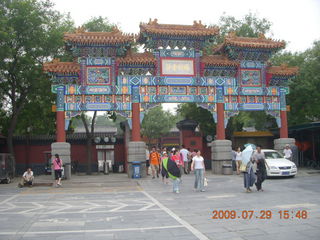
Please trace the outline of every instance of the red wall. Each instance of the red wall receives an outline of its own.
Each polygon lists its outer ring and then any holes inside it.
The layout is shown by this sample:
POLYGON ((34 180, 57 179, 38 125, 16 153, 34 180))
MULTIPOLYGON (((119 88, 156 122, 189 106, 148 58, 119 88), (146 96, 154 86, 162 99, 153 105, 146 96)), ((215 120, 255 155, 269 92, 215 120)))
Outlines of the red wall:
POLYGON ((22 145, 15 145, 14 147, 16 162, 18 164, 26 164, 29 159, 29 164, 35 163, 46 163, 44 152, 47 151, 51 151, 51 146, 49 145, 28 145, 30 146, 22 145))

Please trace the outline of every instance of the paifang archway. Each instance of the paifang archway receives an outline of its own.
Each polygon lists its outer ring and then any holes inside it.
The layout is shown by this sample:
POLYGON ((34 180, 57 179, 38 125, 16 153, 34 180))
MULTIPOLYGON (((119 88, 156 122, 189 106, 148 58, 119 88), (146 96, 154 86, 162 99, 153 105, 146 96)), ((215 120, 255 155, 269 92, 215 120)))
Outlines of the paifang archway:
MULTIPOLYGON (((61 62, 56 59, 49 63, 44 64, 44 70, 52 76, 52 91, 57 94, 57 142, 65 143, 65 125, 71 117, 85 111, 113 111, 126 117, 132 121, 132 138, 129 147, 129 162, 139 160, 144 154, 144 145, 140 138, 140 114, 157 103, 171 103, 194 102, 211 111, 217 123, 217 141, 223 141, 212 147, 216 168, 229 159, 230 151, 219 152, 217 146, 230 146, 225 140, 225 127, 229 118, 240 111, 253 110, 263 110, 276 117, 280 130, 281 145, 291 141, 288 137, 285 95, 289 93, 288 80, 297 74, 298 68, 283 66, 270 66, 268 61, 272 54, 285 47, 285 42, 265 38, 262 34, 257 38, 250 38, 238 37, 234 34, 229 34, 221 45, 214 50, 214 55, 204 55, 203 50, 208 43, 214 41, 219 32, 218 28, 204 26, 201 21, 188 25, 159 24, 156 19, 140 25, 140 32, 137 36, 125 34, 115 28, 112 32, 86 32, 79 28, 73 33, 65 33, 64 38, 67 47, 73 54, 75 62, 61 62), (135 41, 144 45, 145 53, 132 53, 131 47, 135 41), (130 152, 130 148, 141 149, 140 154, 135 151, 130 152)), ((59 144, 52 149, 59 152, 59 144)))

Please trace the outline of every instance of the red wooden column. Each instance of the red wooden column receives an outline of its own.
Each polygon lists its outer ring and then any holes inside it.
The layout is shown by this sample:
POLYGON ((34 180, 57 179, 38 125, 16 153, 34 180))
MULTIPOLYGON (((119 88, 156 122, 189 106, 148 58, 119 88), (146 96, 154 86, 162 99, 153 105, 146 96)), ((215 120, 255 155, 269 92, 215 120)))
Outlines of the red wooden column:
POLYGON ((136 142, 137 141, 141 141, 140 130, 140 103, 132 103, 132 141, 136 142))
POLYGON ((63 111, 57 111, 56 114, 56 141, 59 142, 66 142, 65 124, 65 112, 63 111))
POLYGON ((287 112, 282 110, 280 112, 281 125, 280 130, 280 138, 288 138, 288 132, 287 117, 287 112))
POLYGON ((64 86, 62 85, 57 87, 57 95, 56 106, 57 104, 56 113, 56 141, 59 142, 66 142, 65 123, 65 118, 64 99, 64 86))
POLYGON ((224 117, 224 103, 216 103, 217 109, 217 123, 216 128, 217 136, 217 140, 225 140, 225 134, 224 117))

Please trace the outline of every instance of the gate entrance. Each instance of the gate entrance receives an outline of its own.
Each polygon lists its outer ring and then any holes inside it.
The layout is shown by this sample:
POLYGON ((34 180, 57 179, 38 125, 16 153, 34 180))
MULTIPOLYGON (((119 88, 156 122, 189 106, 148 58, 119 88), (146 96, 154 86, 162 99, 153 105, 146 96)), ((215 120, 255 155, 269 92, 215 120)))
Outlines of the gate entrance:
POLYGON ((132 126, 132 135, 128 150, 128 161, 145 161, 145 146, 140 137, 140 123, 144 114, 149 108, 162 103, 182 103, 193 102, 211 112, 217 124, 217 140, 213 142, 212 151, 213 168, 219 173, 221 165, 226 161, 231 160, 231 145, 225 138, 225 128, 229 118, 237 114, 241 111, 265 111, 276 118, 280 131, 279 147, 291 141, 288 137, 285 95, 289 93, 288 80, 297 74, 297 68, 283 66, 270 66, 268 59, 277 51, 285 47, 285 42, 268 39, 261 35, 257 38, 250 38, 238 37, 231 33, 227 36, 222 44, 213 50, 215 55, 206 55, 203 50, 219 35, 219 29, 215 27, 208 27, 197 21, 190 25, 159 24, 156 19, 148 23, 140 23, 140 32, 137 36, 125 34, 116 29, 111 32, 85 32, 80 28, 74 33, 67 33, 64 37, 67 47, 74 54, 75 62, 60 62, 58 59, 44 65, 44 70, 52 75, 52 91, 57 94, 57 142, 65 142, 65 129, 70 118, 84 111, 113 111, 127 118, 132 126), (130 50, 135 41, 144 46, 145 53, 135 53, 130 50))

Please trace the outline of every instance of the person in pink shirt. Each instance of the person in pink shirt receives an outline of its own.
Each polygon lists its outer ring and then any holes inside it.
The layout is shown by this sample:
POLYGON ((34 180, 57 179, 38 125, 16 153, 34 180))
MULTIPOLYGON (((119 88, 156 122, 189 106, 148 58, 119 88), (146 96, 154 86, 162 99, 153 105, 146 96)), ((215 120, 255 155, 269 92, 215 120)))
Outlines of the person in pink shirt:
POLYGON ((55 153, 55 158, 52 162, 53 167, 55 175, 55 186, 58 187, 62 185, 61 183, 62 173, 62 161, 57 153, 56 155, 55 153))

